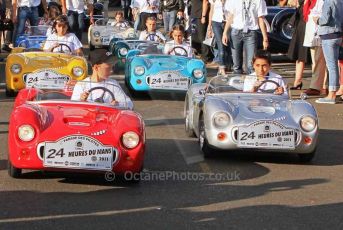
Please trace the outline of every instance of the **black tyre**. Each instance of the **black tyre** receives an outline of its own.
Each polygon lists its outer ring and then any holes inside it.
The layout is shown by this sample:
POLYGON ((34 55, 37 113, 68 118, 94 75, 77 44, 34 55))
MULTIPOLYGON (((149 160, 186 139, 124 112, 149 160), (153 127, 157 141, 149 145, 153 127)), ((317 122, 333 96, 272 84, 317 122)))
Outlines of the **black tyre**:
POLYGON ((8 162, 8 173, 10 177, 15 178, 20 178, 22 173, 22 169, 17 168, 12 165, 9 159, 8 162))
POLYGON ((95 46, 90 43, 92 42, 89 42, 89 50, 92 51, 95 49, 95 46))
POLYGON ((311 161, 314 157, 315 155, 316 149, 310 153, 304 154, 298 154, 299 162, 302 163, 306 163, 311 162, 311 161))
POLYGON ((190 124, 189 109, 189 105, 187 97, 186 99, 185 114, 185 131, 188 137, 195 137, 194 129, 190 128, 190 124))
POLYGON ((7 97, 12 97, 16 96, 17 92, 16 92, 13 90, 6 87, 5 93, 7 97))
POLYGON ((204 124, 203 116, 201 116, 199 120, 199 144, 200 148, 203 153, 205 158, 209 158, 213 156, 213 150, 208 144, 206 137, 205 129, 204 124))

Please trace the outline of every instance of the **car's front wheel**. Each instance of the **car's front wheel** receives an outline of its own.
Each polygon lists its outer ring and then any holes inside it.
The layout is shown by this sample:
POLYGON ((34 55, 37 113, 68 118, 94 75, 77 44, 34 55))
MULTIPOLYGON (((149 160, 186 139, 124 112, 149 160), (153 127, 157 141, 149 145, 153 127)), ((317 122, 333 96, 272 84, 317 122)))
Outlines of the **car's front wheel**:
POLYGON ((299 162, 303 163, 307 163, 311 161, 314 157, 315 155, 316 149, 311 152, 306 154, 298 154, 299 162))
POLYGON ((208 144, 206 137, 204 122, 203 116, 201 116, 199 120, 199 136, 198 141, 199 139, 199 144, 200 148, 203 153, 205 158, 208 158, 213 156, 213 151, 211 147, 208 144))
POLYGON ((16 96, 16 92, 13 90, 6 87, 5 92, 6 96, 8 97, 12 97, 16 96))
POLYGON ((13 178, 20 178, 20 177, 22 173, 22 169, 17 168, 11 164, 13 163, 10 162, 10 160, 8 160, 8 172, 9 176, 11 176, 13 178))
POLYGON ((188 98, 186 98, 185 113, 185 131, 188 137, 194 137, 195 135, 194 131, 190 126, 190 114, 189 107, 188 98))

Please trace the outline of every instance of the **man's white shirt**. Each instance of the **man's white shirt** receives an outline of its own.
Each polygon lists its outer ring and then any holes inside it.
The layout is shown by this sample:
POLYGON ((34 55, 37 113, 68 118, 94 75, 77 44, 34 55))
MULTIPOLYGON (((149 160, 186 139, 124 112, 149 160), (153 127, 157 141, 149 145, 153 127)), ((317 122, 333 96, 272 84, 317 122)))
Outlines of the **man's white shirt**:
POLYGON ((267 15, 267 8, 265 0, 226 0, 224 7, 225 12, 233 15, 233 21, 231 25, 233 29, 241 30, 245 29, 252 30, 258 30, 259 28, 258 22, 258 18, 267 15))
POLYGON ((39 5, 40 5, 41 1, 42 0, 18 0, 17 3, 17 7, 35 7, 39 5))
MULTIPOLYGON (((113 79, 108 79, 104 81, 100 82, 92 82, 89 76, 83 80, 79 82, 77 82, 73 90, 73 93, 71 99, 72 100, 80 101, 81 95, 83 93, 90 90, 91 88, 98 87, 104 87, 111 91, 114 95, 115 99, 119 104, 119 106, 126 107, 127 107, 131 109, 133 108, 133 104, 131 100, 125 93, 121 88, 117 81, 113 79)), ((96 89, 90 93, 87 99, 87 101, 92 102, 101 97, 104 92, 102 89, 96 89)), ((109 104, 111 103, 113 99, 109 93, 108 92, 103 95, 104 104, 105 103, 109 104)))
POLYGON ((84 12, 85 6, 87 4, 92 4, 95 2, 92 0, 66 0, 66 6, 67 10, 76 11, 79 13, 79 14, 84 12))

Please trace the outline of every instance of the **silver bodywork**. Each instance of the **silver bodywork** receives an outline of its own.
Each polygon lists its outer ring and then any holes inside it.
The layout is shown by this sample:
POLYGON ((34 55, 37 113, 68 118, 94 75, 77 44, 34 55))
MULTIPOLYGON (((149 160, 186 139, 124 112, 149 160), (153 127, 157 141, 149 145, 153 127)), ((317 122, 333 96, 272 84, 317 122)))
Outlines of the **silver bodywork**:
MULTIPOLYGON (((209 149, 218 149, 231 150, 247 148, 246 149, 280 152, 287 152, 294 153, 305 156, 313 156, 316 148, 318 136, 318 119, 316 111, 311 104, 303 100, 291 100, 287 95, 283 96, 263 93, 247 93, 242 91, 244 82, 244 76, 239 76, 218 76, 211 80, 209 84, 193 84, 187 92, 184 109, 185 125, 186 131, 189 136, 196 135, 199 139, 200 147, 206 155, 209 149), (267 133, 271 130, 254 130, 254 125, 258 121, 261 125, 272 124, 272 126, 279 127, 281 133, 286 130, 293 130, 294 140, 293 146, 283 146, 285 142, 281 138, 277 139, 280 145, 280 149, 277 142, 272 146, 267 146, 272 138, 264 138, 264 142, 260 140, 256 141, 256 145, 242 146, 242 136, 239 132, 245 128, 251 127, 251 132, 259 132, 251 141, 259 137, 268 137, 267 133), (224 127, 220 127, 215 124, 214 118, 219 112, 227 113, 229 120, 228 125, 224 127), (313 130, 309 131, 305 131, 300 124, 302 118, 306 118, 313 122, 314 126, 313 130), (223 81, 226 86, 230 90, 223 90, 219 87, 214 90, 211 89, 211 82, 218 79, 223 81), (220 139, 223 135, 227 138, 220 139), (263 132, 267 132, 265 136, 263 132)), ((274 135, 280 135, 277 131, 274 135)))

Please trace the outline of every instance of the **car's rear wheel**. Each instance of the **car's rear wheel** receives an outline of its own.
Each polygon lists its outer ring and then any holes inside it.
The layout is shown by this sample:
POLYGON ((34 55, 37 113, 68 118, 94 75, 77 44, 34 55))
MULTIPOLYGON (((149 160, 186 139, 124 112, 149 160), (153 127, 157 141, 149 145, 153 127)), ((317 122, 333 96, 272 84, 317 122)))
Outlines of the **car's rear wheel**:
POLYGON ((20 178, 20 177, 22 173, 22 169, 21 169, 14 167, 10 161, 9 159, 8 162, 8 172, 9 176, 11 176, 13 178, 20 178))
POLYGON ((8 97, 12 97, 16 96, 17 93, 13 90, 6 87, 5 92, 6 96, 8 97))
POLYGON ((201 116, 199 120, 199 136, 198 141, 199 139, 199 144, 200 148, 203 153, 205 158, 208 158, 213 156, 213 150, 208 144, 206 137, 204 122, 203 116, 201 116))
POLYGON ((316 149, 311 152, 306 154, 298 154, 299 162, 303 163, 307 163, 311 161, 314 157, 315 155, 316 149))

